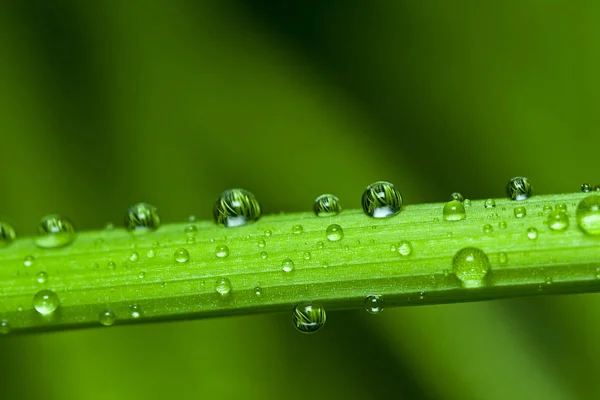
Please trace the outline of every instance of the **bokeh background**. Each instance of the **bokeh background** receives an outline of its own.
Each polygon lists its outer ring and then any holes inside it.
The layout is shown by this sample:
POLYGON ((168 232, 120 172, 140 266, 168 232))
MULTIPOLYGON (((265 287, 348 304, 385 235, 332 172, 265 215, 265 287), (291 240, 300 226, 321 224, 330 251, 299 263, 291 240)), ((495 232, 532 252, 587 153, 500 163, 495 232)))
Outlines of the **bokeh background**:
MULTIPOLYGON (((109 221, 120 223, 127 206, 142 199, 158 206, 164 222, 183 221, 190 214, 208 220, 213 202, 222 190, 236 186, 250 188, 269 212, 309 210, 315 196, 323 192, 337 193, 346 208, 358 208, 363 187, 381 178, 398 184, 408 203, 443 201, 455 190, 471 198, 501 196, 510 176, 528 175, 538 193, 578 191, 582 182, 600 183, 598 163, 600 111, 600 2, 517 1, 371 1, 345 0, 81 1, 51 1, 3 1, 0 8, 0 213, 24 234, 33 234, 40 217, 53 211, 70 217, 80 229, 99 229, 109 221)), ((600 296, 580 295, 386 310, 376 317, 361 311, 329 312, 327 326, 315 336, 300 335, 292 328, 289 315, 249 316, 0 338, 0 398, 7 399, 321 398, 334 399, 597 399, 600 392, 600 296)))

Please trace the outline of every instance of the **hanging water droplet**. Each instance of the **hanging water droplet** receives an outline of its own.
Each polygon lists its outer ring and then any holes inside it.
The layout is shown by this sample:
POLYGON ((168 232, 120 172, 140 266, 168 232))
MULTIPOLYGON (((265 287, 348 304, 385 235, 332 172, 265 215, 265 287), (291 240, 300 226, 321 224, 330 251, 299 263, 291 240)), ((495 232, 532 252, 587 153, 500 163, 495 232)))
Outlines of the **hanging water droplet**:
POLYGON ((382 312, 384 308, 385 304, 383 297, 379 295, 370 295, 365 298, 364 305, 366 311, 372 314, 378 314, 382 312))
POLYGON ((216 257, 220 258, 224 258, 228 256, 229 254, 229 248, 225 245, 221 245, 217 246, 215 251, 216 257))
POLYGON ((336 215, 341 212, 341 206, 338 198, 331 194, 323 194, 317 197, 313 205, 313 210, 315 214, 320 217, 327 217, 336 215))
POLYGON ((160 226, 160 219, 156 207, 142 202, 143 203, 138 203, 130 207, 127 212, 124 219, 124 226, 128 231, 145 232, 155 230, 160 226))
POLYGON ((369 216, 376 218, 386 218, 398 214, 403 204, 403 197, 397 188, 391 183, 383 181, 379 181, 368 186, 362 196, 362 207, 364 212, 369 216))
POLYGON ((56 293, 50 290, 40 290, 34 295, 33 300, 33 305, 35 309, 39 314, 44 315, 49 315, 53 313, 59 306, 59 299, 56 293))
POLYGON ((342 227, 336 224, 332 224, 327 227, 326 231, 326 235, 329 241, 338 241, 344 238, 344 233, 342 227))
POLYGON ((498 255, 498 262, 501 264, 506 264, 508 261, 508 255, 504 252, 500 252, 498 255))
POLYGON ((303 226, 298 224, 293 226, 292 229, 293 234, 301 234, 303 231, 303 226))
POLYGON ((36 239, 35 242, 38 247, 45 248, 55 248, 65 246, 73 242, 75 238, 75 230, 72 224, 68 219, 55 215, 48 215, 42 219, 38 228, 39 235, 36 239))
POLYGON ((41 271, 36 274, 36 279, 38 283, 45 283, 47 280, 48 276, 46 272, 45 271, 41 271))
POLYGON ((596 195, 591 195, 581 200, 577 206, 576 211, 576 220, 581 230, 590 235, 600 235, 600 196, 596 195))
POLYGON ((105 309, 99 313, 99 323, 105 326, 111 326, 115 323, 117 318, 115 313, 109 308, 105 309))
POLYGON ((457 201, 462 203, 464 202, 464 198, 462 194, 458 192, 455 192, 451 194, 451 201, 457 201))
POLYGON ((143 313, 142 307, 140 305, 136 304, 132 304, 129 308, 129 313, 130 317, 136 319, 142 317, 143 313))
POLYGON ((252 193, 244 189, 237 188, 224 191, 216 202, 213 211, 213 218, 216 223, 228 227, 235 227, 245 225, 248 223, 256 221, 261 217, 261 208, 259 203, 256 198, 252 193))
POLYGON ((268 253, 265 251, 264 251, 260 253, 261 258, 263 259, 267 259, 268 257, 268 253))
POLYGON ((452 264, 454 273, 462 283, 463 287, 476 287, 484 285, 484 280, 490 268, 490 264, 487 254, 480 249, 473 247, 467 247, 458 251, 453 258, 452 264))
POLYGON ((550 229, 554 231, 563 231, 568 228, 569 224, 569 220, 568 215, 564 212, 558 209, 551 212, 548 216, 547 220, 547 224, 550 229))
POLYGON ((174 256, 176 262, 179 263, 185 263, 189 261, 190 260, 190 256, 188 250, 184 248, 180 248, 175 251, 174 256))
POLYGON ((527 229, 527 237, 532 240, 536 240, 538 237, 538 232, 537 228, 533 227, 531 227, 527 229))
POLYGON ((456 221, 465 219, 466 215, 464 206, 459 200, 453 200, 445 204, 443 208, 443 216, 444 220, 449 221, 456 221))
POLYGON ((492 233, 493 233, 493 229, 492 225, 488 224, 484 224, 486 225, 483 225, 483 230, 484 234, 488 235, 492 233))
POLYGON ((310 334, 316 332, 322 328, 326 321, 326 314, 323 306, 317 303, 302 303, 295 306, 293 314, 293 322, 296 329, 302 333, 310 334))
POLYGON ((232 288, 232 287, 231 283, 229 279, 225 277, 221 278, 219 278, 216 282, 215 288, 216 292, 222 295, 226 295, 230 293, 232 288))
POLYGON ((324 242, 320 241, 318 241, 317 244, 317 248, 320 249, 324 249, 325 245, 324 242))
POLYGON ((33 256, 30 255, 25 257, 23 262, 25 267, 31 267, 33 265, 34 261, 35 260, 33 256))
POLYGON ((132 262, 134 262, 138 260, 139 258, 139 254, 136 252, 134 252, 130 255, 129 260, 132 262))
POLYGON ((547 204, 543 206, 542 210, 543 214, 549 214, 553 209, 551 205, 547 204))
POLYGON ((0 321, 0 334, 6 334, 10 333, 12 329, 10 324, 8 320, 7 319, 3 319, 1 320, 0 321))
POLYGON ((494 208, 496 207, 496 203, 494 199, 486 199, 484 203, 484 207, 488 209, 494 208))
POLYGON ((501 229, 502 230, 507 229, 507 222, 505 221, 500 221, 498 224, 499 229, 501 229))
POLYGON ((304 252, 303 257, 306 260, 310 260, 311 258, 311 253, 309 252, 304 252))
POLYGON ((16 232, 13 227, 9 224, 5 222, 0 221, 0 248, 8 246, 10 244, 15 240, 16 236, 16 232))
POLYGON ((294 269, 294 263, 291 259, 287 258, 289 259, 285 259, 282 264, 283 270, 284 272, 288 273, 293 271, 294 269))
POLYGON ((592 191, 592 185, 588 183, 583 183, 581 186, 581 191, 585 193, 588 193, 592 191))
POLYGON ((146 273, 143 271, 141 271, 138 276, 139 279, 145 279, 146 273))
POLYGON ((532 194, 532 186, 527 177, 516 177, 511 179, 507 185, 506 191, 509 198, 519 201, 528 199, 532 194))
POLYGON ((514 213, 515 217, 520 218, 522 218, 526 216, 526 208, 522 206, 518 206, 514 208, 514 213))
POLYGON ((408 241, 401 241, 398 246, 398 250, 399 254, 406 257, 411 255, 413 251, 413 247, 411 243, 408 241))

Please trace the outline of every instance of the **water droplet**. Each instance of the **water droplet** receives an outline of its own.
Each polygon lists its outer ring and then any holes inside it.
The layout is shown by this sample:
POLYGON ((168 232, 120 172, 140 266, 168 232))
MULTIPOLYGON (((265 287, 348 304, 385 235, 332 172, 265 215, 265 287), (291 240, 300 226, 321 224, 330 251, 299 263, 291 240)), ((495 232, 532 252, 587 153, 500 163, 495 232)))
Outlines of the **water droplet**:
POLYGON ((498 262, 501 264, 506 264, 508 261, 508 255, 504 252, 500 252, 498 255, 498 262))
POLYGON ((102 325, 107 326, 112 326, 115 322, 117 318, 115 313, 109 308, 105 309, 99 313, 99 321, 102 325))
POLYGON ((378 314, 382 312, 384 308, 385 304, 383 297, 379 295, 370 295, 365 298, 364 305, 366 311, 372 314, 378 314))
POLYGON ((124 226, 128 231, 145 232, 157 229, 160 225, 160 219, 156 207, 142 202, 143 203, 138 203, 130 207, 127 212, 124 219, 124 226))
POLYGON ((40 290, 34 295, 33 300, 33 306, 37 312, 43 315, 49 315, 53 313, 59 306, 59 299, 56 293, 50 290, 40 290))
POLYGON ((0 248, 7 246, 13 242, 15 240, 16 236, 16 232, 13 227, 9 224, 5 222, 0 221, 0 248))
POLYGON ((254 291, 257 296, 261 296, 263 294, 263 290, 260 286, 256 286, 258 287, 255 287, 254 291))
POLYGON ((287 258, 289 259, 285 259, 282 264, 283 270, 284 272, 288 273, 293 271, 294 269, 294 263, 291 259, 287 258))
POLYGON ((550 229, 554 231, 562 231, 568 228, 569 224, 569 220, 568 215, 564 212, 558 209, 551 212, 548 216, 547 220, 547 224, 550 229))
POLYGON ((130 317, 136 319, 142 317, 143 313, 142 307, 140 305, 136 304, 132 304, 129 308, 129 313, 130 317))
POLYGON ((216 282, 215 288, 216 292, 222 295, 226 295, 229 294, 232 288, 231 283, 229 279, 225 277, 218 279, 216 282))
POLYGON ((192 245, 190 244, 194 244, 196 241, 196 240, 194 236, 188 236, 186 240, 186 243, 192 245))
POLYGON ((594 187, 594 191, 599 192, 600 190, 600 185, 597 185, 594 187))
POLYGON ((179 263, 185 263, 189 261, 190 257, 188 250, 184 248, 180 248, 175 251, 174 256, 176 262, 179 263))
POLYGON ((138 276, 139 279, 144 279, 146 275, 147 274, 143 271, 141 271, 138 276))
POLYGON ((576 219, 579 226, 584 232, 590 235, 600 235, 600 196, 596 195, 591 195, 581 200, 577 206, 576 213, 576 219))
POLYGON ((311 258, 311 254, 310 252, 306 252, 303 254, 303 258, 306 260, 310 260, 311 258))
POLYGON ((581 185, 581 191, 585 193, 588 193, 592 191, 592 185, 588 183, 585 183, 581 185))
POLYGON ((149 249, 147 252, 147 257, 149 258, 153 258, 155 255, 155 251, 153 249, 149 249))
POLYGON ((4 319, 3 319, 1 320, 0 321, 0 334, 6 334, 10 333, 12 329, 10 324, 8 320, 4 319))
POLYGON ((299 234, 303 232, 303 226, 298 224, 299 225, 294 225, 292 228, 292 232, 295 234, 299 234))
POLYGON ((264 231, 264 236, 266 237, 270 237, 272 235, 272 231, 267 229, 267 230, 264 231))
POLYGON ((75 238, 75 230, 71 222, 67 219, 57 215, 48 215, 42 219, 38 228, 38 232, 40 236, 36 238, 35 242, 38 247, 45 248, 55 248, 65 246, 73 242, 75 238))
POLYGON ((532 240, 536 240, 538 237, 538 230, 534 227, 530 227, 527 231, 527 237, 532 240))
POLYGON ((522 218, 526 216, 526 208, 522 206, 518 206, 514 208, 514 213, 515 217, 520 218, 522 218))
POLYGON ((553 209, 551 205, 547 204, 543 206, 542 210, 543 214, 549 214, 553 209))
POLYGON ((265 240, 259 240, 258 245, 260 248, 264 248, 266 245, 266 244, 265 240))
POLYGON ((342 227, 336 224, 332 224, 327 227, 326 231, 326 235, 329 241, 338 241, 344 238, 344 233, 342 227))
POLYGON ((317 244, 317 248, 320 249, 324 249, 325 245, 323 241, 318 241, 317 244))
POLYGON ((196 217, 195 215, 190 215, 187 219, 187 221, 191 223, 195 222, 197 218, 196 217))
POLYGON ((261 258, 263 259, 267 259, 268 255, 269 254, 265 251, 264 251, 260 253, 261 258))
POLYGON ((463 203, 465 207, 470 207, 471 205, 471 200, 469 199, 465 199, 463 203))
POLYGON ((460 201, 456 200, 452 200, 446 204, 443 208, 443 216, 444 220, 449 221, 456 221, 465 219, 466 215, 464 205, 460 201))
POLYGON ((463 201, 464 203, 464 198, 462 194, 458 192, 455 192, 451 194, 451 201, 457 201, 462 203, 463 201))
POLYGON ((33 256, 29 255, 24 258, 24 266, 29 267, 31 267, 33 265, 35 258, 33 256))
POLYGON ((565 203, 559 203, 555 205, 555 210, 557 210, 561 212, 566 213, 568 210, 567 204, 565 203))
POLYGON ((486 225, 483 225, 483 230, 484 234, 488 235, 492 233, 493 233, 493 229, 492 225, 488 224, 484 224, 486 225))
POLYGON ((532 194, 533 188, 527 177, 516 177, 511 179, 507 185, 506 191, 509 198, 519 201, 528 199, 532 194))
POLYGON ((310 334, 316 332, 322 328, 326 321, 326 314, 323 306, 317 303, 302 303, 295 306, 293 314, 293 322, 296 329, 302 333, 310 334))
POLYGON ((487 254, 480 249, 472 247, 467 247, 458 251, 455 255, 452 262, 453 270, 455 274, 462 283, 464 287, 477 287, 483 285, 486 276, 490 268, 490 264, 487 254))
POLYGON ((398 245, 396 244, 391 244, 390 249, 391 252, 395 252, 398 251, 398 245))
POLYGON ((225 245, 220 245, 216 247, 215 253, 218 258, 224 258, 228 256, 229 254, 229 248, 225 245))
POLYGON ((553 283, 553 279, 551 277, 547 277, 545 280, 545 284, 547 285, 551 285, 553 283))
POLYGON ((197 230, 197 226, 194 224, 190 224, 186 226, 184 230, 184 233, 188 235, 192 235, 196 234, 197 230))
POLYGON ((229 227, 235 227, 245 225, 248 223, 256 221, 261 217, 261 208, 259 203, 256 198, 252 193, 244 189, 237 188, 224 191, 220 196, 213 209, 213 215, 215 223, 229 227))
POLYGON ((134 252, 130 255, 129 260, 132 262, 134 262, 138 260, 139 258, 139 254, 136 252, 134 252))
POLYGON ((341 212, 341 206, 338 198, 331 194, 323 194, 318 196, 314 203, 313 208, 315 215, 322 217, 327 217, 336 215, 341 212))
POLYGON ((488 209, 494 208, 496 207, 496 203, 495 200, 491 199, 486 199, 484 203, 484 207, 488 209))
POLYGON ((398 250, 399 254, 406 257, 411 255, 413 251, 413 247, 411 243, 408 241, 401 241, 398 246, 398 250))
POLYGON ((507 225, 506 221, 500 221, 498 224, 499 229, 504 230, 502 229, 507 229, 507 225))
POLYGON ((368 186, 362 196, 362 207, 364 212, 369 216, 376 218, 383 218, 390 217, 397 214, 400 210, 403 204, 403 197, 397 188, 391 183, 383 181, 379 181, 368 186))
POLYGON ((115 262, 111 261, 110 260, 107 264, 107 267, 110 269, 115 269, 116 267, 116 266, 115 262))
POLYGON ((38 283, 44 283, 47 281, 48 277, 47 273, 45 271, 41 271, 36 274, 36 279, 38 283))

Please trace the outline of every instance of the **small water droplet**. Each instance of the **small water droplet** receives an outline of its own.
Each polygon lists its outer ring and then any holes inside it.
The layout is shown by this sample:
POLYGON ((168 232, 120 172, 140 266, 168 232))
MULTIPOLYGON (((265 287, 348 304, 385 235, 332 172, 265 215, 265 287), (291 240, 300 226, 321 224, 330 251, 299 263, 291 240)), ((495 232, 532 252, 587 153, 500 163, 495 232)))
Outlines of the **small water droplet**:
POLYGON ((261 258, 263 259, 267 259, 268 257, 268 253, 265 251, 264 251, 260 253, 261 258))
POLYGON ((35 258, 33 256, 29 255, 24 258, 24 266, 29 267, 31 267, 33 265, 35 258))
POLYGON ((235 227, 245 225, 248 223, 256 221, 261 217, 261 208, 259 203, 255 196, 247 190, 239 188, 225 190, 216 202, 213 211, 214 220, 217 224, 229 227, 235 227))
POLYGON ((195 222, 197 218, 196 217, 195 215, 190 215, 187 219, 187 221, 191 223, 195 222))
POLYGON ((142 202, 143 203, 138 203, 130 207, 125 215, 124 222, 125 229, 129 231, 144 232, 155 230, 160 226, 160 218, 156 207, 142 202))
POLYGON ((48 277, 47 273, 45 271, 41 271, 36 274, 36 279, 38 283, 44 283, 47 281, 48 277))
POLYGON ((509 198, 519 201, 528 199, 532 194, 533 190, 530 181, 525 177, 516 177, 511 179, 507 185, 506 191, 509 198))
POLYGON ((0 334, 6 334, 10 333, 12 329, 10 324, 8 320, 7 319, 3 319, 1 320, 0 321, 0 334))
POLYGON ((33 300, 33 305, 35 309, 39 314, 44 315, 49 315, 53 313, 59 306, 60 302, 58 297, 56 293, 50 290, 40 290, 34 295, 33 300))
POLYGON ((486 199, 484 203, 484 207, 487 209, 495 208, 496 207, 496 203, 495 200, 491 199, 486 199))
POLYGON ((317 244, 317 248, 320 249, 324 249, 325 245, 324 242, 320 241, 318 241, 317 244))
POLYGON ((396 244, 391 244, 390 249, 391 252, 395 252, 398 251, 398 245, 396 244))
POLYGON ((266 245, 266 244, 265 240, 259 240, 258 245, 260 248, 264 248, 266 245))
POLYGON ((190 224, 186 226, 184 230, 184 233, 188 235, 193 235, 197 233, 197 226, 194 224, 190 224))
POLYGON ((465 219, 466 215, 465 209, 463 203, 457 200, 453 200, 445 204, 443 208, 443 216, 444 220, 449 221, 456 221, 465 219))
POLYGON ((329 241, 338 241, 344 238, 344 232, 341 226, 336 224, 332 224, 327 227, 326 231, 326 235, 329 241))
POLYGON ((592 191, 592 185, 588 183, 583 183, 581 186, 581 191, 585 193, 588 193, 592 191))
POLYGON ((553 209, 551 205, 547 204, 543 206, 542 210, 543 214, 549 214, 553 209))
POLYGON ((551 277, 547 277, 545 280, 545 284, 547 285, 551 285, 553 283, 553 279, 551 277))
POLYGON ((215 288, 216 292, 222 295, 226 295, 230 293, 232 288, 232 287, 231 283, 229 279, 225 277, 218 279, 216 282, 215 288))
POLYGON ((386 218, 398 214, 403 204, 403 198, 399 190, 391 183, 383 181, 379 181, 368 186, 362 196, 362 208, 366 215, 376 218, 386 218))
POLYGON ((398 250, 399 254, 406 257, 411 255, 413 251, 413 247, 411 243, 408 241, 401 241, 398 246, 398 250))
POLYGON ((527 229, 527 237, 532 240, 536 240, 538 237, 539 232, 538 232, 537 228, 533 227, 531 227, 527 229))
POLYGON ((323 194, 317 197, 313 205, 313 210, 315 214, 320 217, 327 217, 336 215, 341 212, 341 206, 338 198, 331 194, 323 194))
POLYGON ((257 296, 261 296, 263 294, 263 290, 260 286, 256 286, 258 287, 255 287, 254 291, 257 296))
POLYGON ((561 212, 566 213, 568 210, 567 204, 565 203, 559 203, 555 205, 555 210, 557 210, 561 212))
POLYGON ((596 195, 591 195, 581 200, 577 206, 576 211, 576 218, 578 225, 582 231, 589 235, 600 235, 600 196, 596 195))
POLYGON ((190 260, 190 256, 188 250, 184 248, 180 248, 176 250, 174 254, 174 258, 177 263, 185 263, 189 261, 190 260))
POLYGON ((105 309, 99 313, 99 323, 105 326, 111 326, 115 323, 117 318, 115 313, 109 308, 105 309))
POLYGON ((508 261, 508 257, 507 253, 503 252, 500 252, 498 255, 498 262, 501 264, 506 264, 508 261))
POLYGON ((283 270, 284 272, 288 273, 294 271, 294 263, 291 259, 287 258, 289 259, 285 259, 282 264, 283 270))
POLYGON ((469 199, 465 199, 463 203, 465 207, 470 207, 471 205, 471 200, 469 199))
POLYGON ((569 224, 569 219, 567 214, 559 209, 555 209, 548 216, 547 220, 547 224, 550 229, 554 231, 563 231, 568 228, 569 224))
POLYGON ((499 229, 501 229, 502 230, 507 229, 507 222, 505 221, 500 221, 498 224, 499 229))
POLYGON ((268 229, 264 231, 264 235, 265 237, 269 237, 272 236, 272 231, 268 229))
POLYGON ((323 327, 326 321, 326 314, 323 306, 317 303, 302 303, 295 306, 293 314, 293 322, 295 327, 299 332, 309 334, 315 333, 323 327))
POLYGON ((514 208, 514 213, 515 217, 520 218, 522 218, 526 216, 526 208, 523 206, 518 206, 514 208))
POLYGON ((484 285, 484 280, 490 268, 490 264, 487 254, 480 249, 473 247, 467 247, 458 251, 453 258, 452 265, 454 273, 462 283, 463 287, 476 287, 484 285))
POLYGON ((188 236, 186 240, 186 243, 192 245, 190 244, 194 244, 196 241, 196 240, 194 236, 188 236))
POLYGON ((306 260, 310 260, 311 258, 311 253, 309 252, 304 252, 303 257, 306 260))
POLYGON ((140 305, 136 304, 132 304, 129 308, 129 313, 130 317, 136 319, 142 317, 143 313, 142 307, 140 305))
POLYGON ((384 308, 385 304, 383 297, 379 295, 370 295, 365 298, 364 305, 366 311, 372 314, 378 314, 382 312, 384 308))
POLYGON ((138 276, 139 279, 144 279, 146 275, 147 274, 143 271, 141 271, 138 276))
POLYGON ((220 258, 224 258, 228 256, 229 256, 229 248, 225 245, 221 245, 217 246, 215 251, 216 257, 220 258))
POLYGON ((12 243, 16 238, 16 232, 13 227, 9 224, 5 222, 0 221, 0 248, 5 247, 12 243))
POLYGON ((129 260, 132 262, 134 262, 138 260, 139 258, 139 254, 136 252, 134 252, 130 255, 129 260))
POLYGON ((457 201, 462 203, 464 202, 464 198, 462 194, 458 192, 455 192, 451 194, 451 201, 457 201))
POLYGON ((486 225, 483 225, 483 230, 484 234, 488 235, 492 233, 493 233, 493 229, 492 225, 488 224, 484 224, 486 225))
POLYGON ((155 251, 153 249, 149 249, 147 252, 147 258, 153 258, 155 255, 155 251))
POLYGON ((110 260, 107 264, 107 267, 110 269, 115 269, 116 267, 116 266, 115 262, 111 261, 110 260))
POLYGON ((55 248, 65 246, 73 242, 75 238, 75 230, 72 223, 66 218, 52 214, 44 217, 40 222, 38 229, 39 236, 35 239, 36 246, 43 248, 55 248))
POLYGON ((293 226, 292 229, 293 234, 301 234, 303 231, 303 226, 298 224, 293 226))

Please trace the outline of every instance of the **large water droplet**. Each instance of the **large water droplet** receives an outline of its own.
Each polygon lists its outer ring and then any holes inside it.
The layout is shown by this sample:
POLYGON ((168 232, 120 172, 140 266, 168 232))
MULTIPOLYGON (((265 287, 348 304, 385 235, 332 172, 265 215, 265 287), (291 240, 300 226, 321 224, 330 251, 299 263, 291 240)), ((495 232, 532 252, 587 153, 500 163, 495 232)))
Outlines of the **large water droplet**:
POLYGON ((157 229, 160 225, 160 219, 156 207, 142 202, 143 203, 138 203, 130 207, 127 212, 124 219, 124 226, 128 231, 145 232, 157 229))
POLYGON ((365 298, 364 305, 366 311, 372 314, 378 314, 383 311, 385 304, 383 297, 379 295, 370 295, 365 298))
POLYGON ((261 215, 261 208, 259 203, 256 198, 252 193, 244 189, 236 188, 224 191, 216 202, 213 211, 214 220, 217 224, 229 227, 241 226, 251 222, 257 221, 261 215))
POLYGON ((0 221, 0 248, 3 247, 7 246, 13 242, 15 240, 16 236, 16 232, 13 227, 9 224, 5 222, 0 221))
POLYGON ((71 222, 67 219, 57 215, 47 215, 41 221, 38 230, 40 236, 36 238, 35 242, 38 247, 45 248, 55 248, 65 246, 73 242, 75 238, 75 230, 71 222))
POLYGON ((185 263, 189 261, 190 257, 188 250, 184 248, 180 248, 175 251, 174 256, 176 262, 179 263, 185 263))
POLYGON ((231 283, 229 279, 225 277, 221 278, 220 278, 216 281, 215 288, 216 292, 222 295, 226 295, 230 293, 232 288, 232 287, 231 283))
POLYGON ((487 254, 480 249, 473 247, 467 247, 458 251, 455 255, 452 262, 453 270, 455 274, 462 283, 464 287, 476 287, 484 285, 484 280, 490 268, 490 264, 487 254))
POLYGON ((109 308, 105 309, 99 313, 99 321, 102 325, 107 326, 111 326, 115 323, 117 318, 115 313, 109 308))
POLYGON ((568 228, 569 224, 569 219, 567 214, 559 209, 555 209, 548 216, 547 220, 547 224, 550 229, 554 231, 562 231, 568 228))
POLYGON ((444 220, 449 221, 456 221, 465 219, 466 215, 464 205, 460 202, 456 200, 452 200, 445 205, 443 209, 443 216, 444 220))
POLYGON ((0 334, 6 334, 10 333, 12 329, 10 324, 8 320, 7 319, 3 319, 1 320, 0 321, 0 334))
POLYGON ((600 196, 596 195, 591 195, 581 200, 577 206, 576 213, 576 218, 578 225, 586 234, 593 235, 600 235, 600 196))
POLYGON ((59 299, 56 293, 50 290, 41 290, 36 293, 33 298, 33 306, 37 312, 43 315, 48 315, 53 313, 59 306, 59 299))
POLYGON ((315 333, 323 327, 326 321, 326 314, 323 306, 317 303, 302 303, 295 306, 293 314, 293 322, 296 329, 301 332, 308 334, 315 333))
POLYGON ((413 251, 413 247, 411 243, 408 241, 401 241, 398 246, 398 250, 399 254, 406 257, 411 255, 413 251))
POLYGON ((343 230, 341 226, 336 224, 332 224, 327 227, 326 231, 326 235, 329 241, 338 241, 344 238, 344 234, 343 230))
POLYGON ((294 269, 294 263, 291 259, 287 258, 289 259, 285 259, 282 264, 283 270, 283 271, 288 273, 293 271, 294 269))
POLYGON ((216 257, 220 258, 224 258, 228 256, 229 256, 229 248, 225 245, 220 245, 216 247, 215 252, 216 257))
POLYGON ((515 217, 520 218, 522 218, 526 216, 526 208, 522 206, 518 206, 514 208, 514 213, 515 217))
POLYGON ((362 196, 362 207, 364 212, 369 216, 376 218, 383 218, 390 217, 397 214, 400 210, 403 204, 403 198, 399 190, 391 183, 383 181, 379 181, 368 186, 362 196))
POLYGON ((320 217, 327 217, 336 215, 341 212, 341 206, 338 198, 331 194, 321 194, 315 201, 313 207, 314 214, 320 217))
POLYGON ((520 201, 525 200, 531 196, 533 190, 528 178, 524 177, 516 177, 511 179, 507 185, 506 190, 508 197, 514 200, 520 201))

